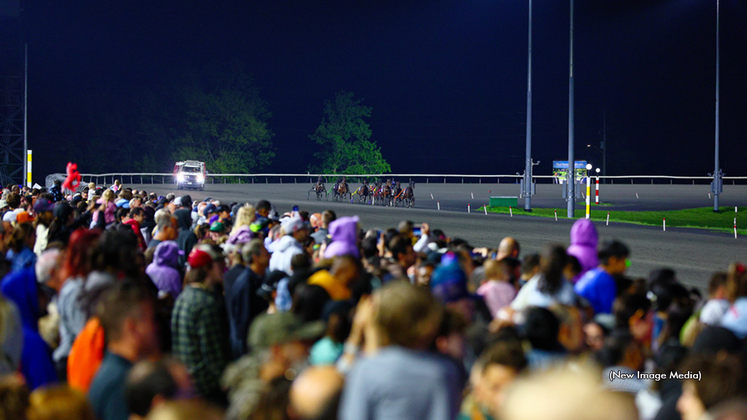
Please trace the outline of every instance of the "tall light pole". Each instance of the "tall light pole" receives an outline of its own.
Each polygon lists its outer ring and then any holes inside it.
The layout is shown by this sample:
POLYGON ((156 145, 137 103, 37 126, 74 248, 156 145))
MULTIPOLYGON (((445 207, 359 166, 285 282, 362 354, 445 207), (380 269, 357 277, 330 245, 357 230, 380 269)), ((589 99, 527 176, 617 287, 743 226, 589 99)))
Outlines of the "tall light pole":
POLYGON ((715 152, 713 180, 712 188, 714 204, 713 205, 713 212, 719 212, 719 196, 722 191, 721 174, 719 162, 719 129, 720 119, 719 115, 720 77, 720 0, 716 0, 716 75, 715 98, 715 152))
POLYGON ((532 122, 532 0, 528 0, 529 9, 528 12, 528 66, 527 89, 526 135, 526 157, 524 179, 524 194, 525 200, 524 207, 525 211, 531 211, 532 179, 532 159, 531 155, 532 149, 531 144, 532 122))
POLYGON ((569 117, 568 124, 569 128, 568 137, 568 180, 567 185, 568 189, 567 200, 567 218, 574 218, 575 202, 575 167, 574 144, 574 80, 573 57, 574 2, 574 0, 570 0, 570 50, 569 73, 569 117))

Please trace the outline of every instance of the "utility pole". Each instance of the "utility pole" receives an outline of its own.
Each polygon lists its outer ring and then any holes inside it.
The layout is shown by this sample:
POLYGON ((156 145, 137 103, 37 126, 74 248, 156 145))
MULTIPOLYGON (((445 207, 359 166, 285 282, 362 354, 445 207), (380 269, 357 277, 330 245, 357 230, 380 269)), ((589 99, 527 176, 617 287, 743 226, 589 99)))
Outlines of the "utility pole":
POLYGON ((526 135, 526 155, 524 179, 524 194, 525 200, 524 207, 525 211, 531 211, 532 181, 532 170, 533 168, 531 155, 532 151, 531 139, 532 131, 532 0, 528 0, 528 66, 527 89, 526 135))
POLYGON ((574 137, 574 87, 573 48, 574 16, 574 0, 570 0, 570 49, 569 72, 569 119, 568 124, 569 128, 568 139, 568 180, 567 185, 568 189, 567 200, 567 218, 573 218, 575 210, 575 174, 574 137))

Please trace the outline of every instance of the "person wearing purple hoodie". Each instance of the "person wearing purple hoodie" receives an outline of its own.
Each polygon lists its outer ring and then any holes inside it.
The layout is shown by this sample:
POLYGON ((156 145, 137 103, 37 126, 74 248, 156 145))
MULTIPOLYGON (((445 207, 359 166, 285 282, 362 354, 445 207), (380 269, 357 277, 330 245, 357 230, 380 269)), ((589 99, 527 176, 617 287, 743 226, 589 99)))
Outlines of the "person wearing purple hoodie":
POLYGON ((176 299, 182 291, 182 277, 179 269, 178 258, 181 252, 176 241, 165 241, 158 244, 154 253, 153 261, 146 269, 146 274, 149 276, 160 292, 167 293, 176 299))
POLYGON ((579 219, 573 225, 570 232, 570 245, 567 249, 567 254, 576 258, 581 266, 581 270, 577 276, 572 280, 575 284, 586 272, 599 266, 598 254, 597 250, 598 242, 598 233, 592 221, 587 219, 579 219))
POLYGON ((358 228, 359 216, 343 217, 330 223, 329 227, 329 231, 332 241, 327 247, 324 253, 324 258, 329 259, 337 256, 350 255, 359 258, 358 233, 358 228))

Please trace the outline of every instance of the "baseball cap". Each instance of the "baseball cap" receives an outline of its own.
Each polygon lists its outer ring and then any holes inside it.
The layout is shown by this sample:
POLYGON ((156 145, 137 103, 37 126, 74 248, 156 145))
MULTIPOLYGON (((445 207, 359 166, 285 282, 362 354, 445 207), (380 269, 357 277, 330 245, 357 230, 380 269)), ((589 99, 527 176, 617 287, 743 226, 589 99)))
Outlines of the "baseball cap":
POLYGON ((213 232, 224 232, 225 230, 225 225, 221 222, 217 221, 211 224, 210 231, 213 232))
POLYGON ((17 213, 16 220, 17 223, 28 223, 32 222, 36 219, 35 218, 27 212, 24 211, 22 212, 17 213))
POLYGON ((0 209, 8 207, 7 201, 3 199, 0 199, 0 209))
POLYGON ((207 205, 206 205, 204 209, 203 208, 203 213, 205 216, 209 216, 211 214, 216 212, 217 211, 217 207, 211 203, 207 205))
POLYGON ((272 292, 276 291, 278 283, 284 278, 289 276, 283 271, 275 270, 270 272, 266 275, 264 280, 261 286, 257 290, 257 295, 261 297, 265 298, 269 297, 272 292))
POLYGON ((273 345, 297 341, 314 340, 322 336, 326 328, 325 323, 321 321, 308 322, 304 323, 298 316, 290 312, 282 312, 273 314, 265 314, 261 315, 255 319, 251 326, 248 339, 249 346, 255 349, 260 348, 267 348, 273 345))
POLYGON ((297 231, 306 227, 305 223, 303 221, 300 217, 292 217, 287 219, 282 223, 282 227, 287 234, 291 234, 297 231))
POLYGON ((188 264, 193 268, 201 268, 215 261, 223 259, 223 254, 214 250, 212 246, 203 244, 204 245, 198 245, 193 248, 188 257, 188 264))
POLYGON ((53 211, 54 207, 54 204, 52 203, 47 199, 43 197, 39 197, 34 204, 33 208, 35 213, 38 214, 48 211, 53 211))

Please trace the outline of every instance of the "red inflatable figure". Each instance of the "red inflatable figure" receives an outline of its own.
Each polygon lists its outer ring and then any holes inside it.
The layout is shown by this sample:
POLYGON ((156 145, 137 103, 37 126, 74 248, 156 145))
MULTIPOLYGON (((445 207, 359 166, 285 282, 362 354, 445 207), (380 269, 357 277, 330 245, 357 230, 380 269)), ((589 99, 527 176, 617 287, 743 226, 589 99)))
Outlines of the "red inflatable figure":
POLYGON ((77 164, 75 163, 68 162, 66 171, 67 175, 66 180, 62 183, 63 188, 75 192, 80 185, 81 180, 81 176, 77 169, 77 164))

